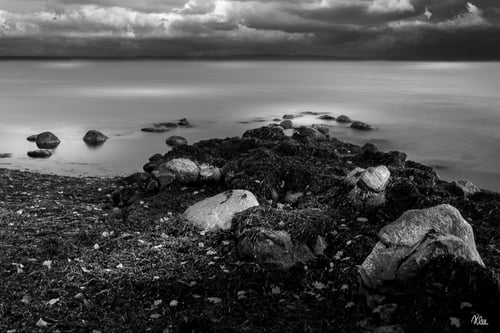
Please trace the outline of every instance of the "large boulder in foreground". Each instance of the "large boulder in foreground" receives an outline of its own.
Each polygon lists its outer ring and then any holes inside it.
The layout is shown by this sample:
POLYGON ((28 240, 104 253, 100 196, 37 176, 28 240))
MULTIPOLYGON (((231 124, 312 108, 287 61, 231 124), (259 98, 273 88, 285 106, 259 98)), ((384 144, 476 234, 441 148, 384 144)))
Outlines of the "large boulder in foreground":
POLYGON ((426 209, 407 211, 397 220, 381 229, 378 235, 379 241, 365 260, 359 270, 362 285, 369 290, 383 293, 392 292, 394 287, 403 287, 420 272, 423 267, 433 259, 441 255, 449 255, 469 261, 478 263, 484 266, 483 262, 477 250, 471 225, 465 221, 457 209, 445 204, 426 209))
POLYGON ((186 183, 193 182, 197 181, 200 175, 200 167, 194 162, 188 159, 182 158, 177 158, 161 164, 158 168, 159 176, 173 176, 174 179, 182 183, 186 183))
POLYGON ((284 231, 278 231, 266 229, 247 230, 241 237, 237 247, 240 254, 253 260, 260 263, 269 263, 276 264, 285 268, 289 268, 298 262, 308 262, 316 257, 308 246, 303 243, 293 243, 290 234, 284 231))
POLYGON ((85 135, 82 140, 88 145, 93 146, 97 146, 102 144, 109 138, 101 132, 96 130, 89 130, 85 135))
POLYGON ((43 149, 53 149, 57 147, 60 143, 59 139, 56 135, 49 131, 38 134, 36 138, 36 144, 38 148, 43 149))
POLYGON ((221 229, 226 230, 231 227, 231 222, 235 214, 252 207, 259 206, 259 203, 253 193, 245 190, 230 190, 212 197, 204 199, 188 208, 184 213, 184 217, 191 223, 205 230, 217 230, 221 229))

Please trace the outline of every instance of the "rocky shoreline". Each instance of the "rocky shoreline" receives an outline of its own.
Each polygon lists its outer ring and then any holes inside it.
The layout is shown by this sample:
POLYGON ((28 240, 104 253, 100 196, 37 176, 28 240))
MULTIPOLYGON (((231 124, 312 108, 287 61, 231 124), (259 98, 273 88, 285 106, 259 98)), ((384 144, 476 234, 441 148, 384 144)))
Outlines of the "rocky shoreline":
POLYGON ((144 171, 120 179, 70 178, 1 170, 0 222, 1 268, 0 284, 7 292, 0 297, 0 331, 72 331, 245 332, 283 331, 302 332, 445 332, 494 331, 500 327, 497 314, 500 307, 500 194, 480 189, 468 182, 442 182, 432 168, 406 159, 402 152, 380 152, 372 143, 361 147, 332 138, 322 126, 294 127, 290 116, 283 122, 246 131, 241 137, 206 140, 190 145, 183 142, 165 154, 154 154, 144 166, 144 171), (33 205, 24 203, 35 195, 33 205))

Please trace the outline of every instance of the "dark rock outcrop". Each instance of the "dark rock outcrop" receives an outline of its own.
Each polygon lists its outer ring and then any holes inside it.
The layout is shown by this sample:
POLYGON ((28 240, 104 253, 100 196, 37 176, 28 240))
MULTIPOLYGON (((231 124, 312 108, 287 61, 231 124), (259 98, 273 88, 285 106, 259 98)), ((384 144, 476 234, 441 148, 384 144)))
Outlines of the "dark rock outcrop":
POLYGON ((51 132, 46 131, 48 132, 44 132, 37 135, 36 142, 37 147, 41 149, 53 149, 57 147, 60 143, 61 142, 57 136, 51 132))
POLYGON ((170 136, 170 137, 166 139, 166 144, 170 146, 177 147, 175 146, 187 145, 188 143, 187 139, 181 136, 170 136))
POLYGON ((101 132, 96 130, 89 130, 85 135, 82 140, 88 145, 93 146, 97 146, 102 144, 109 138, 101 132))
POLYGON ((52 155, 51 151, 45 149, 42 149, 38 150, 30 151, 26 154, 30 157, 35 158, 47 158, 51 156, 52 155))
POLYGON ((373 126, 363 122, 359 121, 354 121, 350 126, 351 128, 359 130, 373 130, 374 128, 373 126))
POLYGON ((342 115, 336 118, 336 120, 337 122, 342 123, 351 123, 352 121, 348 116, 342 115))

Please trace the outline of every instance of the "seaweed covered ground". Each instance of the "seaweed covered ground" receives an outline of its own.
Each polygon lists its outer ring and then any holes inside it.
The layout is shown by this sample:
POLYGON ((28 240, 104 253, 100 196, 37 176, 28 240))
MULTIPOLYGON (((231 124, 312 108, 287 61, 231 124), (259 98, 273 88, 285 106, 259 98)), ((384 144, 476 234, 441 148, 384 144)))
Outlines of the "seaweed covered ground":
POLYGON ((498 331, 500 307, 500 194, 484 190, 467 197, 453 184, 440 180, 432 168, 407 160, 400 152, 381 153, 372 145, 360 147, 335 140, 316 140, 299 136, 293 138, 256 135, 252 137, 207 140, 188 146, 180 146, 160 157, 161 162, 180 157, 217 166, 223 170, 223 179, 215 182, 172 183, 162 189, 148 188, 149 174, 137 174, 121 179, 75 178, 0 169, 0 332, 338 332, 441 332, 498 331), (358 268, 377 242, 377 232, 409 209, 432 207, 443 202, 456 207, 473 228, 479 252, 487 268, 448 257, 436 258, 415 280, 412 294, 392 297, 387 303, 395 305, 391 311, 372 310, 359 287, 358 268), (314 260, 284 268, 271 264, 259 264, 241 256, 236 249, 238 231, 245 223, 288 231, 294 239, 310 244, 320 235, 325 237, 326 250, 314 260), (229 231, 205 232, 185 222, 182 214, 191 204, 229 189, 247 189, 255 194, 261 205, 237 215, 229 231), (386 165, 391 172, 385 206, 367 212, 352 204, 348 195, 353 186, 344 179, 353 168, 386 165), (488 326, 471 324, 471 308, 489 322, 488 326), (302 193, 296 200, 288 199, 289 193, 302 193))

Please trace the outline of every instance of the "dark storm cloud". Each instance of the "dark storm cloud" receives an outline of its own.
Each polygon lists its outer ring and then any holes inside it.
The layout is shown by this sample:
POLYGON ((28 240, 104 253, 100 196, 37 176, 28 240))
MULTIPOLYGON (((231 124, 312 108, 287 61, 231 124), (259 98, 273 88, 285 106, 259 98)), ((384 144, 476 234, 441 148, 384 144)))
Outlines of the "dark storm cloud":
POLYGON ((270 55, 318 55, 363 58, 440 58, 475 59, 500 57, 498 49, 499 39, 500 6, 493 0, 481 0, 470 2, 459 0, 245 0, 88 0, 46 0, 44 9, 25 10, 34 0, 16 0, 18 5, 25 1, 22 10, 16 11, 13 5, 0 9, 0 55, 103 56, 156 56, 265 54, 270 55))

